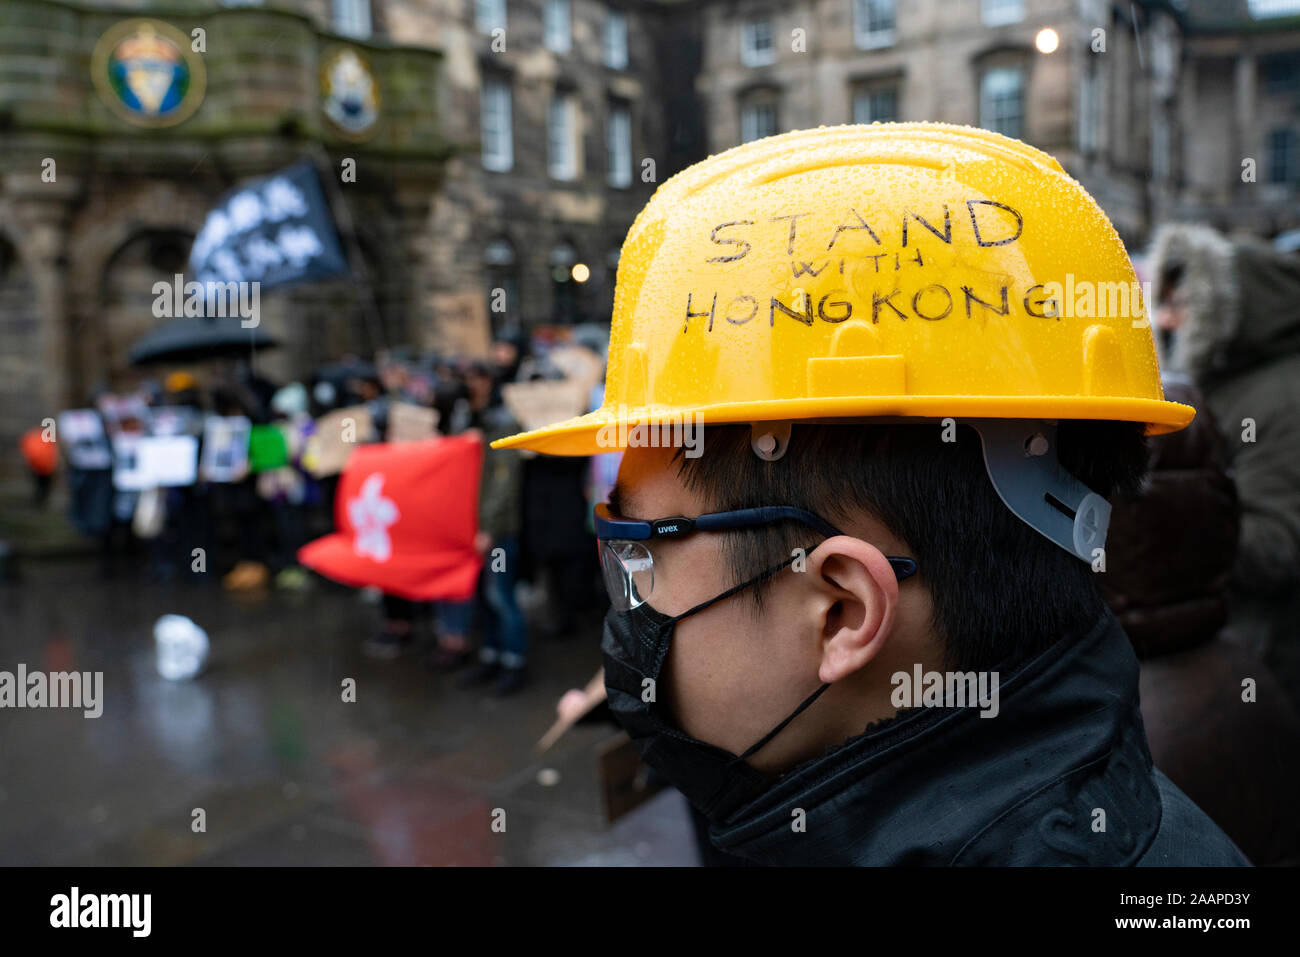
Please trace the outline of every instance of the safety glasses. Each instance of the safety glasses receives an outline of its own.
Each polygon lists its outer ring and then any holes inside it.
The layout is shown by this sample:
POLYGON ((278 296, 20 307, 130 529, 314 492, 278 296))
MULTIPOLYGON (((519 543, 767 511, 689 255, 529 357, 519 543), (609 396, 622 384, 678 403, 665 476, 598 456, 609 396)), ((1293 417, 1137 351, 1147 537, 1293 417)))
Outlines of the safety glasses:
MULTIPOLYGON (((657 539, 677 539, 701 531, 719 531, 753 528, 790 520, 799 521, 827 537, 844 534, 833 525, 814 513, 792 506, 770 506, 711 513, 692 518, 678 516, 649 521, 623 518, 612 513, 606 503, 595 505, 594 522, 603 578, 613 606, 617 611, 627 611, 644 603, 652 593, 655 581, 653 556, 647 543, 657 539)), ((900 582, 915 574, 919 566, 912 558, 886 556, 900 582)))

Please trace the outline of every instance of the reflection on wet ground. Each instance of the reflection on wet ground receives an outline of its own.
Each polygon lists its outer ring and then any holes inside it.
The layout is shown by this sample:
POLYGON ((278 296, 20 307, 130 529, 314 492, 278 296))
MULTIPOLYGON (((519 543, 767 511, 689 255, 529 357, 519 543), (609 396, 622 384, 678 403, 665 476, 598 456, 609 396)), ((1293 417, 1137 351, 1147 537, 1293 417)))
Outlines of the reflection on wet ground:
POLYGON ((378 610, 350 591, 323 586, 308 591, 235 598, 214 587, 148 584, 132 579, 100 580, 94 562, 54 561, 26 566, 22 583, 0 585, 0 670, 103 671, 103 716, 86 720, 80 710, 0 710, 0 864, 516 865, 539 864, 694 864, 697 860, 683 800, 669 790, 609 827, 604 826, 595 760, 597 746, 615 733, 610 725, 577 726, 543 757, 531 748, 554 719, 555 702, 566 689, 584 684, 599 664, 598 632, 536 645, 530 687, 509 699, 456 688, 451 677, 429 673, 414 652, 388 663, 361 655, 359 642, 377 628, 378 610), (168 682, 155 671, 152 626, 163 613, 187 614, 212 638, 209 669, 195 682, 168 682), (558 771, 558 783, 546 787, 537 780, 542 768, 558 771), (342 682, 355 678, 356 702, 343 702, 342 682), (202 809, 206 831, 194 832, 195 809, 202 809))

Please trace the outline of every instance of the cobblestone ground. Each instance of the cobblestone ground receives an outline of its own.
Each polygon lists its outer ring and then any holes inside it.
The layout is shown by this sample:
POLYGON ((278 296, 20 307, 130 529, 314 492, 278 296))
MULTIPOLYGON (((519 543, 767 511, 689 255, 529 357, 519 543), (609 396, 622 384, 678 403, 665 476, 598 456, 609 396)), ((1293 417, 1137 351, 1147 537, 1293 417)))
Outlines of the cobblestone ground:
POLYGON ((449 676, 430 673, 416 651, 390 662, 371 661, 360 652, 360 641, 377 629, 379 610, 352 592, 318 582, 311 590, 235 597, 212 585, 155 585, 132 577, 103 580, 94 560, 27 562, 20 582, 0 585, 0 672, 27 669, 103 671, 103 714, 95 720, 68 710, 0 710, 0 864, 245 865, 575 865, 696 864, 697 858, 682 797, 668 790, 611 825, 605 825, 596 767, 597 748, 617 732, 608 724, 578 725, 544 756, 533 751, 565 689, 583 685, 599 665, 597 623, 570 639, 536 643, 530 686, 511 698, 458 689, 449 676), (192 682, 167 682, 155 670, 151 626, 163 613, 187 614, 210 634, 212 649, 208 672, 192 682), (356 679, 356 703, 342 702, 341 686, 345 678, 356 679), (196 834, 191 825, 197 808, 205 812, 206 830, 196 834), (505 831, 493 831, 494 809, 504 810, 505 831))

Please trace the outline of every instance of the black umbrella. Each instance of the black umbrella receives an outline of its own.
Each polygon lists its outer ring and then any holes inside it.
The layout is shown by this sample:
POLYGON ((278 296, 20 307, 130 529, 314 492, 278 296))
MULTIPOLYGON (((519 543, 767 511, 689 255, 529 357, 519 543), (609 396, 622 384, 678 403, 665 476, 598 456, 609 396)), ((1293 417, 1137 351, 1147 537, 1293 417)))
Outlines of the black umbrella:
POLYGON ((190 362, 198 360, 249 355, 252 350, 278 347, 279 342, 259 327, 244 328, 239 317, 220 318, 188 318, 174 319, 145 335, 132 344, 129 353, 129 361, 133 365, 161 362, 190 362))

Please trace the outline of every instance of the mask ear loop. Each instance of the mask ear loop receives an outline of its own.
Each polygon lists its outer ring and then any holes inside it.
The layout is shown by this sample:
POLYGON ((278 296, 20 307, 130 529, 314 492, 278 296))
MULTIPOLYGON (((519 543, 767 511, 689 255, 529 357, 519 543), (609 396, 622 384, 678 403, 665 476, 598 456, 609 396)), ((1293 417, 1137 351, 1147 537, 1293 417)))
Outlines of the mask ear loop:
POLYGON ((739 584, 711 598, 706 600, 675 616, 670 619, 674 624, 687 617, 713 604, 729 597, 745 589, 753 586, 773 576, 793 562, 799 556, 793 555, 781 563, 766 570, 754 578, 739 584))
POLYGON ((733 765, 737 762, 745 760, 760 750, 805 710, 810 706, 830 687, 830 683, 824 683, 812 693, 788 716, 759 741, 728 764, 733 765))
MULTIPOLYGON (((824 683, 810 695, 790 714, 760 740, 740 755, 734 757, 727 762, 726 770, 730 770, 738 764, 744 764, 747 759, 761 749, 805 710, 810 706, 830 687, 830 683, 824 683)), ((727 786, 727 781, 725 777, 711 798, 709 804, 714 805, 727 786)))
MULTIPOLYGON (((789 715, 759 741, 740 755, 734 756, 727 764, 727 770, 744 761, 762 748, 812 704, 830 687, 830 683, 824 683, 811 694, 789 715)), ((794 561, 797 555, 793 555, 779 564, 770 568, 759 575, 693 607, 672 619, 674 623, 709 606, 756 584, 776 574, 794 561)), ((711 806, 726 787, 725 779, 709 801, 711 806)))
POLYGON ((786 718, 758 742, 733 760, 730 764, 747 759, 761 749, 800 714, 805 710, 822 694, 830 687, 830 683, 824 683, 810 695, 786 718))

